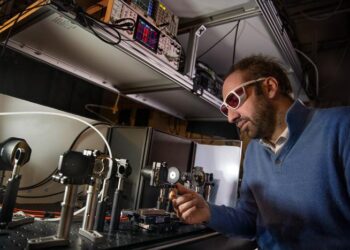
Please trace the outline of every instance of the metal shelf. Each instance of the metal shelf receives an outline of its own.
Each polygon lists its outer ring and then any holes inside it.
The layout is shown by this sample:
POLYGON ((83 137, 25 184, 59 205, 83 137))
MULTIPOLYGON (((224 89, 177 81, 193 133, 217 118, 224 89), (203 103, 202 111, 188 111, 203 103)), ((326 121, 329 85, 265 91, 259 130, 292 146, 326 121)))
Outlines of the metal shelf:
MULTIPOLYGON (((121 41, 118 45, 112 46, 100 40, 87 28, 76 22, 74 14, 58 11, 54 6, 50 5, 41 8, 21 22, 21 27, 8 43, 12 48, 41 61, 116 93, 120 93, 135 100, 180 118, 188 120, 225 120, 224 116, 219 112, 220 100, 206 91, 200 96, 194 95, 191 91, 194 83, 189 77, 178 72, 156 57, 153 52, 132 41, 121 41)), ((182 14, 187 13, 190 18, 183 25, 182 29, 190 29, 202 24, 209 26, 206 32, 201 38, 198 47, 199 54, 214 44, 218 37, 223 37, 233 26, 238 20, 242 20, 237 39, 236 61, 252 54, 264 54, 277 58, 287 72, 295 95, 302 100, 308 99, 301 87, 300 82, 302 78, 300 64, 291 43, 271 5, 266 6, 259 1, 243 0, 229 4, 223 0, 216 6, 220 12, 212 13, 202 6, 203 1, 192 0, 188 1, 183 0, 178 3, 168 1, 175 13, 182 14), (231 7, 224 10, 224 6, 231 7), (201 15, 196 17, 195 13, 201 15)), ((232 62, 232 44, 234 32, 233 34, 200 59, 206 63, 216 72, 222 74, 226 73, 232 62)), ((189 47, 187 41, 188 33, 177 36, 185 50, 189 47)), ((98 30, 101 36, 115 42, 115 38, 103 30, 98 30)), ((205 4, 212 4, 207 0, 205 4)))
MULTIPOLYGON (((191 93, 193 82, 189 77, 183 75, 161 61, 150 51, 133 41, 123 41, 115 46, 104 43, 86 28, 75 22, 74 17, 67 13, 62 13, 51 5, 43 7, 24 21, 24 26, 9 40, 8 45, 13 49, 62 70, 116 93, 121 93, 133 99, 180 118, 188 120, 224 120, 218 109, 221 101, 206 91, 201 97, 191 93)), ((112 40, 114 39, 101 31, 102 35, 112 40)))

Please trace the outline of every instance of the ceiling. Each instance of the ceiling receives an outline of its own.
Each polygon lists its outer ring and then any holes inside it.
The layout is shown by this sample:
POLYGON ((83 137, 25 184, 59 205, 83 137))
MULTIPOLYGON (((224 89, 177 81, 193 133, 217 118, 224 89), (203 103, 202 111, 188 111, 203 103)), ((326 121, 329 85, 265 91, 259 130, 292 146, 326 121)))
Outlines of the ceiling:
POLYGON ((278 57, 282 57, 273 45, 273 41, 269 34, 263 22, 262 17, 254 1, 250 0, 239 0, 235 1, 229 0, 219 0, 214 2, 207 0, 203 1, 195 0, 180 0, 174 1, 169 0, 165 1, 168 6, 176 15, 180 16, 180 23, 179 27, 178 38, 184 48, 184 52, 187 56, 189 29, 197 27, 203 23, 207 30, 202 35, 199 40, 197 55, 197 60, 205 63, 211 67, 214 71, 220 75, 225 75, 231 66, 233 61, 241 58, 245 55, 261 51, 255 45, 256 38, 260 40, 263 48, 278 57), (245 6, 254 6, 256 11, 249 19, 245 18, 240 21, 239 28, 237 34, 237 42, 236 46, 235 59, 233 57, 233 51, 236 29, 239 19, 234 19, 222 22, 220 13, 227 13, 227 17, 238 15, 245 12, 245 6), (218 24, 211 24, 209 20, 215 20, 219 20, 218 24), (214 46, 215 43, 222 38, 225 38, 214 46))
POLYGON ((208 0, 178 0, 174 1, 170 0, 163 0, 166 4, 174 13, 179 15, 182 18, 196 18, 208 14, 214 14, 218 12, 222 12, 223 10, 227 11, 238 8, 238 7, 243 6, 253 1, 250 0, 234 0, 236 1, 228 0, 216 0, 215 2, 208 0))
POLYGON ((301 60, 304 64, 304 69, 310 74, 310 80, 308 92, 317 105, 324 106, 350 105, 350 83, 348 79, 347 71, 350 64, 350 53, 349 49, 350 43, 350 1, 340 0, 281 0, 279 7, 285 12, 285 21, 290 25, 291 37, 296 47, 310 57, 317 66, 319 74, 319 90, 317 95, 315 88, 315 72, 312 66, 303 57, 301 60))
MULTIPOLYGON (((349 49, 350 43, 350 1, 340 0, 275 0, 274 3, 284 27, 287 31, 293 47, 298 49, 297 54, 302 67, 301 83, 312 104, 325 107, 343 105, 350 105, 350 85, 347 74, 347 70, 350 63, 350 53, 349 49), (318 71, 318 77, 315 76, 318 71)), ((259 20, 263 16, 257 16, 249 18, 242 19, 237 36, 236 53, 233 59, 233 51, 235 31, 229 34, 225 39, 199 59, 209 64, 218 74, 225 74, 232 63, 248 55, 261 52, 277 57, 280 55, 269 44, 269 33, 259 20)), ((182 25, 192 18, 198 20, 202 17, 206 17, 241 7, 246 8, 254 5, 256 1, 243 0, 239 1, 221 0, 215 2, 208 0, 203 1, 193 0, 182 0, 172 1, 165 1, 172 10, 181 17, 180 30, 182 25)), ((235 21, 208 28, 207 32, 201 38, 198 50, 199 55, 230 31, 238 23, 235 21)), ((187 38, 186 34, 180 34, 179 39, 186 49, 187 38)))

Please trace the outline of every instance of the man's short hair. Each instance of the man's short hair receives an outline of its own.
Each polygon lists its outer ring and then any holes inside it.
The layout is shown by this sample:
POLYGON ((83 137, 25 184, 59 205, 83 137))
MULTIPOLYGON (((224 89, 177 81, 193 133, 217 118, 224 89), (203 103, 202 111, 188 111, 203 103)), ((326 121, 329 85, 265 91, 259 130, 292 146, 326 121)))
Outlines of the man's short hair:
MULTIPOLYGON (((260 55, 254 55, 245 58, 241 60, 232 66, 227 76, 228 76, 235 71, 242 71, 243 75, 244 81, 254 80, 263 77, 268 77, 270 76, 275 78, 278 82, 280 92, 282 95, 289 96, 292 92, 292 90, 290 82, 285 71, 275 59, 271 57, 260 55)), ((254 86, 259 86, 258 84, 254 86)))

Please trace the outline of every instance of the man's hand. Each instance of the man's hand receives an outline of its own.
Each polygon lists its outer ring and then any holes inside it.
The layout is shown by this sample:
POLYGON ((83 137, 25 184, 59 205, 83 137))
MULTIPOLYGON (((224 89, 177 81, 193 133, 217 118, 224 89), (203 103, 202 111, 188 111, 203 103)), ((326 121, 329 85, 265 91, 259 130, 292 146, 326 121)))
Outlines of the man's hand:
POLYGON ((196 224, 205 222, 209 220, 210 216, 210 211, 209 206, 202 196, 193 191, 186 188, 177 182, 176 187, 177 191, 177 195, 172 195, 171 199, 172 199, 173 206, 179 218, 185 222, 189 224, 196 224))

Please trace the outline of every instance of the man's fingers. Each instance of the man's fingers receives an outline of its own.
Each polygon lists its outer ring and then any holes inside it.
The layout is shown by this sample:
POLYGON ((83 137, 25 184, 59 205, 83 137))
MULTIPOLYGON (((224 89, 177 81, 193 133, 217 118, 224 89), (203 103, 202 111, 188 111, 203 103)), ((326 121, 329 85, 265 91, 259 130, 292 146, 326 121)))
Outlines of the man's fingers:
POLYGON ((176 213, 179 218, 190 224, 197 223, 199 223, 195 221, 197 220, 194 216, 199 212, 198 209, 201 205, 201 199, 198 194, 193 191, 186 188, 182 185, 178 183, 175 185, 179 195, 175 198, 172 199, 173 206, 176 213))
POLYGON ((197 201, 194 199, 188 201, 184 203, 183 203, 180 205, 178 207, 179 212, 182 214, 191 208, 196 206, 197 201))
POLYGON ((173 206, 176 207, 177 207, 182 204, 190 200, 194 199, 195 195, 192 193, 187 193, 182 195, 177 197, 177 198, 173 200, 173 206))
POLYGON ((193 192, 192 190, 188 189, 181 184, 180 183, 176 183, 176 188, 178 192, 178 194, 184 194, 193 192))
POLYGON ((197 208, 194 206, 192 207, 183 213, 182 212, 181 217, 186 223, 190 224, 193 224, 193 215, 192 215, 195 211, 197 208))
POLYGON ((204 221, 207 221, 210 217, 210 213, 209 208, 207 204, 203 199, 201 196, 194 192, 190 192, 177 197, 177 198, 173 200, 173 206, 176 213, 178 217, 186 223, 190 224, 201 223, 204 221))
POLYGON ((174 207, 174 210, 178 218, 181 218, 181 215, 178 209, 174 207))

